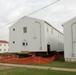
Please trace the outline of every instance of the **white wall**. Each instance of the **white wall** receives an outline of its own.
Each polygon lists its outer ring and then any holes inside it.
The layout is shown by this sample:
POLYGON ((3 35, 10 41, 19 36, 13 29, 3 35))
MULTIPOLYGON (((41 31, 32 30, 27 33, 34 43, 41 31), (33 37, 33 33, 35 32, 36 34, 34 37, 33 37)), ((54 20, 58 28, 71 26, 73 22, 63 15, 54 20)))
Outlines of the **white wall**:
POLYGON ((44 26, 43 28, 44 25, 43 24, 44 22, 40 20, 26 17, 23 18, 17 22, 17 23, 10 27, 10 37, 9 35, 10 39, 10 52, 14 52, 29 51, 30 52, 31 51, 35 52, 36 51, 45 51, 45 48, 43 47, 44 45, 43 46, 44 42, 44 32, 43 34, 44 30, 44 26), (27 33, 23 33, 23 27, 27 27, 27 33), (28 46, 22 46, 22 44, 24 41, 25 43, 28 42, 28 46), (42 29, 41 34, 42 39, 40 41, 40 25, 41 27, 41 31, 42 29), (13 28, 15 28, 15 31, 13 31, 13 28), (40 46, 42 46, 42 50, 40 48, 40 46), (13 42, 13 41, 15 41, 14 45, 13 42))
MULTIPOLYGON (((50 44, 51 49, 50 49, 51 51, 57 51, 57 52, 63 51, 64 49, 63 49, 63 34, 56 30, 55 28, 50 25, 48 23, 45 23, 45 37, 46 39, 45 40, 46 40, 46 46, 47 46, 47 44, 50 44)), ((47 47, 46 48, 47 48, 47 47)))
MULTIPOLYGON (((70 20, 63 24, 64 32, 64 51, 65 57, 65 61, 76 61, 76 50, 73 50, 73 46, 74 42, 72 36, 73 38, 72 25, 73 24, 76 22, 76 18, 74 18, 70 20)), ((76 26, 75 24, 75 28, 76 30, 76 26)))
POLYGON ((4 53, 9 52, 9 47, 8 43, 0 43, 0 53, 4 53))

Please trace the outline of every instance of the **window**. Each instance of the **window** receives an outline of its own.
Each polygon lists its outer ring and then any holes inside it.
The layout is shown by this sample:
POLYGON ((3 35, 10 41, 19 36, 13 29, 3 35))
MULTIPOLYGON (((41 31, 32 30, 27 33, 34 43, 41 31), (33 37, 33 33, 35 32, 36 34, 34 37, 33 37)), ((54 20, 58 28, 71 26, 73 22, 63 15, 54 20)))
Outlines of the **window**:
POLYGON ((47 31, 48 33, 48 25, 46 29, 47 31))
POLYGON ((15 28, 13 28, 13 31, 15 31, 15 28))
POLYGON ((0 44, 1 47, 3 45, 1 44, 0 44))
POLYGON ((59 32, 58 34, 58 39, 59 37, 59 32))
POLYGON ((1 52, 1 48, 0 50, 1 52))
POLYGON ((15 41, 13 41, 13 43, 14 45, 15 41))
POLYGON ((53 28, 51 28, 51 32, 53 35, 53 28))
POLYGON ((6 44, 3 45, 6 46, 6 44))
POLYGON ((3 50, 6 51, 6 49, 3 50))
POLYGON ((60 48, 61 43, 59 41, 58 46, 60 48))
POLYGON ((47 31, 48 33, 48 29, 47 27, 47 31))
POLYGON ((23 41, 22 45, 25 46, 25 43, 23 41))
POLYGON ((28 45, 28 43, 26 41, 26 45, 28 45))
POLYGON ((27 33, 27 27, 23 27, 23 32, 26 33, 27 33))

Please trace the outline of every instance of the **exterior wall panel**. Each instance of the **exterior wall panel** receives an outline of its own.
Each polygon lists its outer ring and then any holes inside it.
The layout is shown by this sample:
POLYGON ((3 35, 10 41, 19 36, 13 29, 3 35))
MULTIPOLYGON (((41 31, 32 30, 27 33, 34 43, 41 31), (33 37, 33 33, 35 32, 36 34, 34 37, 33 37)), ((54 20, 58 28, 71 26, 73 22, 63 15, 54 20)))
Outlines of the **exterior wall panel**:
POLYGON ((75 30, 76 30, 76 24, 75 24, 76 23, 76 18, 71 19, 72 19, 63 24, 63 28, 64 28, 64 54, 65 54, 65 61, 76 61, 76 48, 74 48, 74 44, 76 43, 74 42, 75 41, 74 38, 75 38, 76 34, 75 34, 75 30), (75 25, 74 25, 75 24, 75 25), (73 27, 74 26, 74 27, 73 27))

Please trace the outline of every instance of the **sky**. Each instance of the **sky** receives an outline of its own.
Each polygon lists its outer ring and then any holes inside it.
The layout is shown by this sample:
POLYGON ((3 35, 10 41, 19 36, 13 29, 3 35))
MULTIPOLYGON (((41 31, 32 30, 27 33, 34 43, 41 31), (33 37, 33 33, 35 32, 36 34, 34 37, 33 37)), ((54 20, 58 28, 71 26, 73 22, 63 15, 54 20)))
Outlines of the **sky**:
MULTIPOLYGON (((43 7, 56 1, 58 0, 0 0, 0 40, 5 40, 9 41, 9 27, 14 24, 10 24, 7 26, 8 23, 12 22, 21 18, 24 16, 25 16, 43 7)), ((37 12, 37 13, 31 15, 28 17, 32 17, 44 20, 51 24, 51 25, 63 33, 63 29, 62 24, 66 22, 68 20, 76 16, 76 0, 59 0, 59 1, 52 5, 42 10, 37 12)))

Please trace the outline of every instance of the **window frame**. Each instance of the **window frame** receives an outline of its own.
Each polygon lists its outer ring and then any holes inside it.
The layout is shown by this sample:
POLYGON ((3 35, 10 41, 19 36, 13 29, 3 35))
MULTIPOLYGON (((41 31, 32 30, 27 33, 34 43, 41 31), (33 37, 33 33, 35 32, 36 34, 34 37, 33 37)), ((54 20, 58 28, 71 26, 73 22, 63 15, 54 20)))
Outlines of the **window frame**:
POLYGON ((27 27, 23 27, 23 33, 27 33, 27 27))

